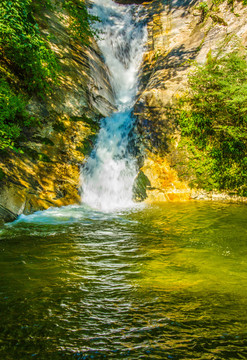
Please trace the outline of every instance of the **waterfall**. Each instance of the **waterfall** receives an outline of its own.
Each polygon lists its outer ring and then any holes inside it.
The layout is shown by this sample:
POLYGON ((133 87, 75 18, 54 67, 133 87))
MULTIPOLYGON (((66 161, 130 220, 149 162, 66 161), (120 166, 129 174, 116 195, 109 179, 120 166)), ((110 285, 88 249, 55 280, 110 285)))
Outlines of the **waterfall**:
POLYGON ((131 115, 137 90, 137 76, 143 53, 143 49, 146 38, 146 30, 143 12, 140 6, 136 5, 125 6, 117 4, 111 0, 93 0, 90 12, 101 20, 94 25, 99 32, 98 44, 104 57, 105 62, 109 70, 111 83, 114 94, 117 111, 109 117, 102 119, 97 141, 94 149, 82 170, 82 201, 90 207, 104 211, 110 211, 125 208, 133 205, 132 196, 132 190, 137 171, 136 159, 130 153, 128 144, 133 127, 133 119, 131 115))

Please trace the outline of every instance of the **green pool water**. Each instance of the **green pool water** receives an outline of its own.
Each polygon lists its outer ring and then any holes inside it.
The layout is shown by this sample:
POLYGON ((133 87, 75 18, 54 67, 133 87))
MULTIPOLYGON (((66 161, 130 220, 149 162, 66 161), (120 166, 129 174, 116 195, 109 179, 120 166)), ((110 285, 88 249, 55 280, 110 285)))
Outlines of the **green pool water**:
POLYGON ((187 203, 169 203, 138 208, 112 214, 106 214, 94 211, 82 206, 75 206, 50 210, 21 218, 14 223, 3 226, 0 231, 0 358, 6 360, 49 359, 189 359, 247 359, 247 205, 191 202, 187 203))

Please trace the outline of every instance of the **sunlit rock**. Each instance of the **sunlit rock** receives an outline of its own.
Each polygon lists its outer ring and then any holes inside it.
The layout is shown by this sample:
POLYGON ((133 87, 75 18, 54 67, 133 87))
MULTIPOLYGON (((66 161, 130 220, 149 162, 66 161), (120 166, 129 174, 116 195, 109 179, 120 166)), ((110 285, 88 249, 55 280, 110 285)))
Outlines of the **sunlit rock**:
POLYGON ((108 116, 115 108, 114 100, 106 66, 103 62, 101 53, 93 39, 90 47, 85 48, 77 41, 72 40, 67 30, 69 20, 69 16, 65 14, 62 20, 54 11, 46 10, 36 18, 43 31, 49 39, 50 45, 62 64, 59 76, 59 84, 53 86, 51 94, 43 99, 33 97, 29 102, 28 111, 37 121, 37 127, 32 130, 32 134, 27 134, 28 139, 21 144, 23 154, 12 153, 0 158, 0 167, 1 171, 0 178, 0 217, 7 221, 11 221, 18 215, 22 213, 27 214, 54 206, 62 206, 80 202, 79 188, 80 184, 80 166, 92 148, 95 136, 99 128, 98 122, 101 117, 108 116))
POLYGON ((150 165, 142 170, 149 178, 152 187, 160 188, 160 192, 156 191, 150 192, 149 198, 157 199, 174 197, 163 195, 168 192, 176 197, 182 185, 186 190, 194 175, 188 168, 188 155, 185 150, 179 147, 180 139, 180 130, 176 122, 176 102, 188 89, 187 79, 189 74, 193 71, 193 66, 195 62, 202 64, 206 61, 207 55, 210 50, 214 55, 220 51, 223 54, 231 51, 240 44, 247 46, 247 8, 240 2, 234 4, 234 11, 226 1, 218 6, 218 12, 212 11, 202 22, 201 13, 198 9, 199 1, 190 0, 186 1, 173 0, 169 2, 163 2, 155 0, 149 4, 145 4, 148 14, 148 39, 140 76, 140 88, 134 112, 138 119, 137 125, 138 131, 141 135, 142 147, 148 152, 146 163, 150 165), (170 165, 180 182, 175 184, 170 175, 163 181, 170 165), (157 162, 157 155, 163 164, 162 171, 155 171, 161 166, 157 162), (150 170, 155 168, 154 173, 150 170))

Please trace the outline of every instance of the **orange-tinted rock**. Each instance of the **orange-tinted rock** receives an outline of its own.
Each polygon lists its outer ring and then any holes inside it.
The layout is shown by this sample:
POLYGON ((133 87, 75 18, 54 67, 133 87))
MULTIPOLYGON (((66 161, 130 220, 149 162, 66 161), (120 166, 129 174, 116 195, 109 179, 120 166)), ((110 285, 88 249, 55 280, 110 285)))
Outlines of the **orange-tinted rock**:
MULTIPOLYGON (((145 4, 148 14, 148 39, 140 76, 140 88, 134 112, 138 119, 137 128, 141 135, 142 147, 146 152, 146 161, 142 171, 149 179, 155 190, 147 191, 148 199, 173 200, 177 198, 186 199, 190 197, 188 183, 193 180, 194 175, 189 169, 188 163, 189 159, 185 149, 179 146, 181 137, 180 130, 176 122, 176 102, 188 89, 187 81, 189 72, 193 72, 194 61, 202 65, 205 61, 210 50, 214 56, 219 50, 225 54, 241 43, 245 48, 247 44, 247 7, 240 2, 234 2, 234 12, 226 1, 218 5, 217 16, 208 16, 202 23, 201 14, 198 8, 200 0, 190 0, 186 1, 174 0, 167 2, 155 0, 149 4, 145 4)), ((210 15, 216 14, 216 10, 212 9, 210 15)), ((207 5, 210 9, 212 4, 209 0, 207 5)), ((195 191, 193 197, 196 198, 195 191)))

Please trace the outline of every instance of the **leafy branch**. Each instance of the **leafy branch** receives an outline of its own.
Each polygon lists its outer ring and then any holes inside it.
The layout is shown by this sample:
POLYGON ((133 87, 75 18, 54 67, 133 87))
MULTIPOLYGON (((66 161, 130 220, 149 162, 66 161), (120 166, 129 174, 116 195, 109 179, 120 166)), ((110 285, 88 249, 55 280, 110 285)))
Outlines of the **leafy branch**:
POLYGON ((247 188, 246 184, 247 176, 247 65, 245 57, 235 51, 220 58, 214 57, 209 52, 206 64, 202 66, 197 66, 195 72, 189 77, 190 93, 182 98, 180 106, 181 111, 179 121, 183 138, 183 142, 189 144, 193 151, 198 156, 192 156, 197 165, 197 169, 196 173, 198 182, 202 187, 209 186, 216 189, 234 190, 241 194, 247 194, 247 188), (208 176, 204 175, 208 172, 208 176))

